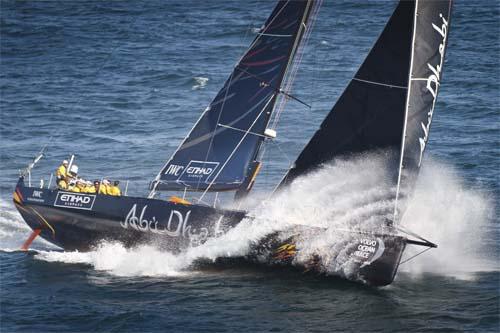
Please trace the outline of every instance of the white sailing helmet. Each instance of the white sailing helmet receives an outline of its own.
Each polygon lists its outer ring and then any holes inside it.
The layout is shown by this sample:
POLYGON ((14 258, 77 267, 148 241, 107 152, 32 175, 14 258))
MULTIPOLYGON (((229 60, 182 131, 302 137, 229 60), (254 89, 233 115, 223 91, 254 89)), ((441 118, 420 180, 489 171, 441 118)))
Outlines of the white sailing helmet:
POLYGON ((62 164, 65 165, 67 165, 69 162, 67 160, 63 160, 62 164))
POLYGON ((70 172, 76 175, 77 173, 78 175, 78 166, 75 164, 73 164, 70 169, 70 172))

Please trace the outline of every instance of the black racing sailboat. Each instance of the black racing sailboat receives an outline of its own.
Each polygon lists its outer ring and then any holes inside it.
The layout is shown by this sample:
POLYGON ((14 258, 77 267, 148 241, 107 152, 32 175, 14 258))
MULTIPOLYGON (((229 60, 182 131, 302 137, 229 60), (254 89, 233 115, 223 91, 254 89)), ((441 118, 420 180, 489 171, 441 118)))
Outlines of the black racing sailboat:
MULTIPOLYGON (((148 198, 104 196, 25 186, 25 177, 36 163, 32 163, 20 178, 14 193, 14 203, 34 233, 30 239, 39 234, 47 240, 68 250, 88 250, 102 240, 118 240, 129 246, 153 241, 174 252, 204 243, 208 238, 222 235, 249 215, 243 211, 214 208, 203 203, 203 197, 210 192, 233 191, 237 200, 245 197, 251 189, 260 168, 260 154, 262 143, 275 137, 275 131, 268 127, 278 96, 301 101, 291 94, 289 89, 302 39, 310 33, 313 19, 319 7, 319 1, 283 1, 279 2, 247 51, 237 64, 223 87, 152 183, 148 198), (197 203, 167 201, 156 198, 160 191, 191 191, 201 194, 197 203)), ((295 179, 319 168, 325 163, 338 157, 376 150, 386 150, 388 163, 394 172, 395 202, 393 214, 380 217, 378 231, 339 231, 340 239, 330 246, 331 252, 337 253, 336 259, 350 263, 352 274, 347 277, 375 285, 385 285, 392 282, 407 244, 436 247, 424 239, 410 239, 403 234, 400 223, 404 210, 400 199, 410 194, 416 180, 427 141, 436 99, 441 79, 450 21, 451 1, 415 1, 400 1, 377 41, 358 71, 312 138, 278 186, 278 191, 293 183, 295 179)), ((324 233, 326 229, 297 225, 282 233, 269 235, 254 244, 252 250, 244 259, 276 265, 293 265, 321 273, 329 273, 328 264, 321 253, 312 253, 306 261, 295 260, 302 249, 297 245, 303 235, 316 235, 324 233)))

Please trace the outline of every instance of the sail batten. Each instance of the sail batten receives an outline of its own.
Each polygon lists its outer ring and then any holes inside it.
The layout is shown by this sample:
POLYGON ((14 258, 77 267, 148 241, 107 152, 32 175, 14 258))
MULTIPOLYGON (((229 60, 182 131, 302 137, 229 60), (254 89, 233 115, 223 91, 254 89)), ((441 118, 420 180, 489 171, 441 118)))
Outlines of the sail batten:
POLYGON ((211 104, 206 109, 196 124, 160 172, 152 184, 151 197, 158 190, 185 190, 204 191, 237 190, 248 176, 261 144, 265 138, 264 133, 274 108, 277 94, 281 92, 281 85, 295 48, 300 41, 302 24, 310 15, 315 0, 303 0, 297 1, 283 0, 278 2, 271 15, 252 43, 250 47, 235 66, 230 76, 211 104))
POLYGON ((365 80, 358 78, 354 77, 353 80, 376 85, 383 86, 391 88, 408 89, 408 87, 406 86, 400 86, 392 84, 389 84, 381 82, 377 82, 373 81, 365 80))

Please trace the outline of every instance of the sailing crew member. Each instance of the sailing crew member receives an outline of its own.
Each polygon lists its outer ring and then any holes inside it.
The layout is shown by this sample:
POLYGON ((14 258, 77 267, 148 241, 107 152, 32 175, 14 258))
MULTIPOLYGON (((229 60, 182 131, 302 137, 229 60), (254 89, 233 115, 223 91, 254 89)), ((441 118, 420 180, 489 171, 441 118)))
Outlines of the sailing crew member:
POLYGON ((60 189, 67 189, 68 183, 67 185, 66 179, 61 179, 57 184, 60 189))
POLYGON ((71 179, 69 182, 67 189, 68 190, 74 192, 80 192, 80 190, 77 186, 77 182, 76 179, 71 179))
POLYGON ((85 186, 85 193, 95 193, 95 187, 94 187, 92 182, 90 181, 86 181, 85 186))
POLYGON ((105 179, 104 179, 101 184, 100 188, 99 189, 99 194, 103 194, 107 195, 110 194, 110 184, 109 180, 105 179))
POLYGON ((87 190, 86 185, 86 181, 84 179, 80 178, 78 178, 76 182, 76 187, 77 187, 79 191, 77 192, 86 193, 87 190))
POLYGON ((113 185, 110 185, 108 190, 108 194, 115 196, 121 196, 121 191, 119 187, 119 181, 117 180, 116 179, 113 183, 113 185))
POLYGON ((100 182, 99 180, 95 180, 94 183, 93 187, 91 188, 89 193, 94 193, 99 194, 100 192, 100 182))
POLYGON ((67 172, 68 162, 67 160, 63 160, 62 164, 56 169, 56 184, 60 187, 65 188, 67 184, 66 185, 65 179, 67 176, 67 172), (64 180, 64 184, 60 184, 62 180, 63 182, 64 180), (60 186, 63 185, 65 186, 60 186))

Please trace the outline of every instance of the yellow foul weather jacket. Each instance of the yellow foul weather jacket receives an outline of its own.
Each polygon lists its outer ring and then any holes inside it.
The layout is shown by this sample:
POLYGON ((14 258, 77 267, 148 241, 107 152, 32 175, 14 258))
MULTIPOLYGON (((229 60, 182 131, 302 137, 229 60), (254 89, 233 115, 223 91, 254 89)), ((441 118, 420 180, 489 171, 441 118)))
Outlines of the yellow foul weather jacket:
POLYGON ((60 165, 57 169, 56 171, 56 175, 57 179, 64 179, 67 175, 67 170, 65 166, 64 165, 60 165))

